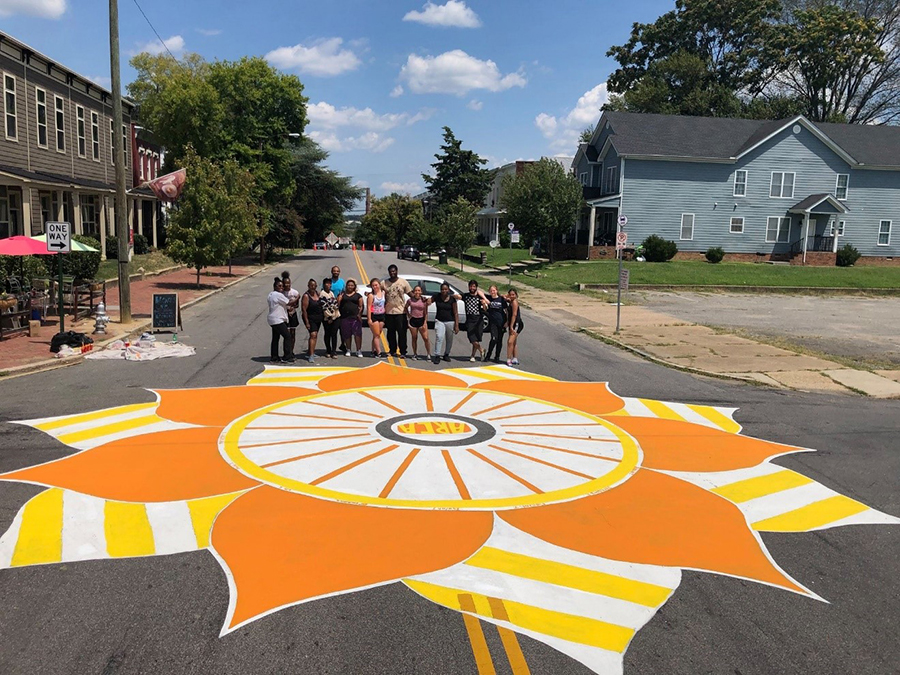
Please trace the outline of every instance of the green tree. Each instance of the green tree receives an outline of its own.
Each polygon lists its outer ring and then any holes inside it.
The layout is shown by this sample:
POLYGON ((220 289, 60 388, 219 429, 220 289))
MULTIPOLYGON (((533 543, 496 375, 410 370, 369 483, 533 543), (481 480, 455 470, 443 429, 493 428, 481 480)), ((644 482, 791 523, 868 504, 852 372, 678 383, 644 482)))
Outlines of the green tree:
POLYGON ((201 157, 188 145, 179 165, 187 170, 187 178, 183 191, 171 216, 167 232, 167 254, 177 262, 189 265, 196 270, 198 288, 200 284, 200 272, 203 267, 225 264, 232 256, 248 247, 256 233, 256 221, 253 176, 230 158, 218 163, 201 157))
POLYGON ((396 246, 405 245, 409 233, 415 229, 423 219, 422 206, 420 201, 412 199, 409 195, 401 195, 397 193, 393 193, 385 197, 373 200, 369 214, 364 215, 357 237, 366 237, 360 242, 376 244, 389 242, 396 246))
POLYGON ((437 215, 436 221, 445 238, 447 248, 452 252, 456 253, 460 259, 460 270, 463 268, 463 255, 474 243, 476 239, 476 234, 475 230, 477 206, 473 204, 460 195, 454 202, 445 205, 437 215))
POLYGON ((590 143, 594 133, 595 127, 593 124, 582 130, 579 139, 579 144, 590 143))
POLYGON ((474 205, 480 205, 488 191, 491 179, 491 172, 484 168, 486 161, 478 156, 474 151, 462 149, 462 141, 458 140, 451 129, 445 125, 443 129, 443 142, 440 153, 434 155, 437 161, 431 165, 434 170, 434 176, 422 174, 423 180, 427 186, 430 194, 429 203, 430 213, 437 215, 445 205, 454 203, 461 198, 474 205))
POLYGON ((549 243, 549 260, 554 261, 553 242, 559 233, 569 230, 576 221, 583 203, 582 186, 572 174, 566 172, 560 164, 552 159, 542 158, 539 162, 529 165, 519 176, 510 175, 503 177, 503 194, 501 202, 507 213, 507 217, 527 237, 531 239, 546 237, 549 243))
POLYGON ((430 255, 440 250, 441 248, 446 246, 446 238, 440 224, 437 219, 429 220, 422 218, 417 224, 412 227, 409 233, 409 243, 417 248, 422 252, 430 255))

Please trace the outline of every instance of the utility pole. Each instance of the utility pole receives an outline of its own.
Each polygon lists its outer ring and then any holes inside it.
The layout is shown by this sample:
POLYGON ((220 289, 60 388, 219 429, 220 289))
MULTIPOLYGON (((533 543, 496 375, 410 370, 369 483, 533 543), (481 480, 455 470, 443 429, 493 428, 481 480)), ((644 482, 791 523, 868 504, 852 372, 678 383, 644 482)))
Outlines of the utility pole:
POLYGON ((118 247, 118 282, 120 323, 131 323, 131 309, 130 282, 128 272, 130 242, 126 188, 126 155, 123 135, 120 131, 123 124, 123 111, 121 89, 118 6, 117 0, 109 0, 110 57, 111 67, 111 81, 113 117, 113 151, 115 159, 116 190, 115 207, 116 234, 118 247))

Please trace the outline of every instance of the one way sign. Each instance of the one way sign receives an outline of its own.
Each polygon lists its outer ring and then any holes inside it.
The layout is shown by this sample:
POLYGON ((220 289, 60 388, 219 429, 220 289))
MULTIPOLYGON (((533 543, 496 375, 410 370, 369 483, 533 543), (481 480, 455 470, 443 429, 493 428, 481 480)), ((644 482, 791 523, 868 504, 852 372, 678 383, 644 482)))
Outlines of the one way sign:
POLYGON ((47 250, 50 252, 63 253, 67 253, 71 251, 71 224, 67 222, 46 222, 46 238, 47 250))

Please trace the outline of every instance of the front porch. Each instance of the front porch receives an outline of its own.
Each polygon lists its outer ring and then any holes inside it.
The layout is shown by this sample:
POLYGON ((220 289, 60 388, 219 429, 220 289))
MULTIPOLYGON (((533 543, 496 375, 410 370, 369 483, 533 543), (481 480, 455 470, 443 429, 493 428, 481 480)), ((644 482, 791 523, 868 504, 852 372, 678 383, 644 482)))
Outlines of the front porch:
POLYGON ((802 216, 799 238, 791 243, 788 261, 793 264, 812 265, 835 264, 839 241, 844 232, 844 222, 840 217, 849 211, 843 203, 830 194, 823 193, 811 195, 788 210, 789 213, 802 216))

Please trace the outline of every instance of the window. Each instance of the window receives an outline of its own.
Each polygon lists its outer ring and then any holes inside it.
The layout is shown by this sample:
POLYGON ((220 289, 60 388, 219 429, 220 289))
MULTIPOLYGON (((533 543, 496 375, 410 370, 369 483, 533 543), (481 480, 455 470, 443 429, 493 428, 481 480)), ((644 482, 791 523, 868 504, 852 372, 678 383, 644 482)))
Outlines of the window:
POLYGON ((848 195, 849 179, 849 174, 838 174, 836 180, 835 197, 840 200, 846 200, 848 195))
POLYGON ((880 246, 890 246, 890 241, 892 221, 888 220, 881 220, 879 227, 878 240, 877 244, 880 246))
POLYGON ((98 221, 97 198, 92 195, 82 195, 81 200, 82 234, 91 236, 95 236, 99 234, 98 221))
POLYGON ((145 151, 142 147, 139 150, 140 157, 139 158, 139 170, 140 178, 143 182, 145 179, 145 151))
POLYGON ((40 148, 48 148, 47 106, 47 100, 46 93, 43 89, 35 88, 36 104, 37 143, 40 148))
POLYGON ((128 149, 129 145, 128 128, 125 124, 122 125, 123 143, 123 158, 127 167, 128 164, 128 149))
POLYGON ((680 240, 693 240, 694 220, 694 214, 682 214, 681 219, 680 240))
POLYGON ((77 130, 78 150, 78 154, 81 158, 86 156, 86 139, 85 116, 85 112, 83 107, 77 105, 76 110, 77 130))
POLYGON ((837 236, 844 236, 845 232, 845 222, 846 221, 842 220, 838 222, 837 236))
POLYGON ((739 196, 741 197, 746 196, 748 172, 745 170, 737 170, 735 173, 733 191, 733 196, 739 196))
POLYGON ((4 74, 3 78, 4 82, 4 97, 6 138, 9 140, 18 140, 17 133, 17 111, 16 88, 16 78, 10 75, 4 74))
POLYGON ((744 230, 744 217, 732 217, 730 221, 730 227, 729 231, 733 234, 743 234, 744 230))
POLYGON ((20 211, 19 198, 19 192, 6 186, 0 185, 0 238, 4 238, 17 234, 19 229, 19 215, 20 211))
POLYGON ((64 105, 64 99, 58 96, 55 96, 55 103, 56 141, 56 148, 58 152, 65 152, 66 147, 65 142, 65 128, 64 105))
POLYGON ((793 198, 794 194, 795 173, 779 172, 773 172, 771 180, 770 197, 775 198, 793 198))
POLYGON ((100 136, 99 113, 91 111, 91 127, 92 149, 92 156, 94 161, 100 161, 100 136))
POLYGON ((587 176, 588 176, 587 172, 582 172, 580 175, 580 181, 583 187, 588 185, 587 176))
POLYGON ((769 217, 767 221, 766 238, 766 242, 773 243, 784 243, 788 242, 791 223, 790 217, 769 217))
POLYGON ((112 119, 110 119, 110 154, 111 164, 115 166, 114 134, 114 123, 112 119))
POLYGON ((607 180, 605 192, 610 193, 616 193, 618 190, 618 166, 612 166, 607 169, 607 180))

